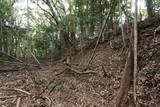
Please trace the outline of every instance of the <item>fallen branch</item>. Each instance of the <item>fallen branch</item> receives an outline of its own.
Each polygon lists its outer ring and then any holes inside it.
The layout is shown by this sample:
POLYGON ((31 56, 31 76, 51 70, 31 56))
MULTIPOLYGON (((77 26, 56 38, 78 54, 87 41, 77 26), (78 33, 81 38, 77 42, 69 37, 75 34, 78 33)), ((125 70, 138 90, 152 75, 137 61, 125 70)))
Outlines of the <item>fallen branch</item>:
POLYGON ((9 63, 17 65, 17 63, 20 64, 29 65, 33 67, 37 67, 40 68, 40 66, 39 65, 31 64, 26 64, 26 62, 21 63, 23 62, 17 62, 5 60, 0 60, 0 62, 4 63, 2 62, 7 63, 9 63))
POLYGON ((1 51, 0 52, 1 53, 7 56, 20 62, 23 63, 23 61, 13 56, 7 54, 1 51))
POLYGON ((32 94, 28 92, 21 89, 15 88, 3 88, 0 90, 6 90, 4 91, 8 90, 11 91, 9 90, 13 91, 11 90, 15 91, 18 91, 24 93, 28 95, 30 95, 32 94))
POLYGON ((39 66, 41 69, 41 65, 39 61, 36 57, 31 51, 30 49, 29 51, 30 53, 39 66))
POLYGON ((95 72, 91 71, 87 71, 85 72, 79 71, 75 69, 70 67, 66 67, 64 70, 54 75, 55 76, 57 76, 63 74, 65 72, 73 73, 80 74, 98 74, 95 72))
POLYGON ((28 95, 30 95, 32 94, 28 92, 21 89, 15 88, 14 89, 14 90, 19 91, 28 95))
POLYGON ((0 97, 0 99, 5 99, 12 98, 16 98, 18 96, 16 95, 12 96, 4 96, 0 97))
POLYGON ((16 107, 20 107, 20 103, 21 99, 20 96, 17 100, 17 102, 16 107))

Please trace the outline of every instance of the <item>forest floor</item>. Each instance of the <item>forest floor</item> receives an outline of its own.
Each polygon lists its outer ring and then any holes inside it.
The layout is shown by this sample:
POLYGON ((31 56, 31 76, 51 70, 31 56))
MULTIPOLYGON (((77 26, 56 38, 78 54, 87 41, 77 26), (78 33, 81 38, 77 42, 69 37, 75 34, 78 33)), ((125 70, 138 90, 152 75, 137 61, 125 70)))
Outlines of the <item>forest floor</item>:
MULTIPOLYGON (((37 88, 29 75, 28 77, 28 72, 26 71, 11 72, 3 73, 0 74, 0 80, 1 78, 0 87, 0 96, 11 96, 15 95, 18 96, 25 95, 24 93, 20 92, 17 93, 17 91, 12 89, 16 88, 21 89, 36 95, 36 94, 44 89, 48 83, 48 81, 53 81, 51 82, 55 83, 59 80, 63 86, 63 87, 59 89, 55 89, 49 94, 50 89, 46 90, 46 92, 44 92, 42 96, 45 96, 52 97, 53 101, 55 107, 94 107, 92 106, 99 107, 109 106, 113 105, 113 101, 116 95, 116 93, 120 85, 120 81, 122 72, 124 66, 124 62, 123 60, 117 51, 117 50, 113 51, 110 47, 108 43, 104 43, 106 44, 99 45, 96 51, 96 56, 90 65, 90 71, 97 72, 94 74, 78 74, 73 72, 67 71, 65 63, 62 61, 50 63, 42 66, 43 68, 38 70, 32 71, 33 74, 37 76, 41 79, 41 83, 37 88), (104 67, 107 73, 106 77, 102 76, 104 75, 103 73, 102 66, 104 67), (65 71, 65 72, 57 76, 54 75, 58 73, 63 71, 65 71)), ((5 107, 9 107, 10 106, 8 104, 12 107, 14 106, 12 105, 17 103, 15 99, 16 97, 15 98, 11 98, 0 102, 0 103, 5 105, 7 104, 8 106, 3 106, 5 107), (6 104, 7 100, 14 103, 8 103, 7 102, 6 104)), ((82 55, 77 55, 73 57, 71 61, 72 65, 75 65, 80 63, 82 59, 82 55)), ((28 97, 24 97, 20 99, 22 100, 21 105, 26 105, 32 103, 26 103, 28 100, 29 102, 28 97)), ((83 60, 84 60, 89 57, 92 51, 89 51, 84 55, 83 60)))
MULTIPOLYGON (((85 52, 83 57, 79 52, 77 55, 71 57, 71 67, 66 66, 63 60, 50 62, 51 61, 44 61, 41 63, 42 69, 38 69, 37 67, 24 67, 24 64, 16 62, 2 62, 0 61, 0 99, 0 107, 64 107, 113 107, 118 90, 120 87, 120 83, 124 69, 127 53, 126 49, 122 54, 122 49, 112 49, 109 43, 105 41, 105 43, 98 45, 94 58, 89 66, 89 70, 85 71, 90 73, 82 73, 76 72, 69 68, 73 68, 78 71, 88 60, 94 49, 90 49, 85 52), (8 72, 4 69, 10 69, 13 71, 8 72), (17 68, 20 71, 16 71, 17 68), (50 83, 49 87, 47 85, 50 83)), ((142 107, 160 107, 160 45, 158 42, 154 45, 153 38, 154 30, 159 23, 155 22, 148 26, 143 28, 139 31, 138 52, 138 56, 139 60, 138 62, 139 70, 137 78, 138 83, 137 94, 138 101, 142 107)), ((132 99, 133 95, 132 91, 128 92, 128 98, 131 106, 133 102, 132 99)), ((160 43, 160 37, 159 32, 156 37, 160 43)))

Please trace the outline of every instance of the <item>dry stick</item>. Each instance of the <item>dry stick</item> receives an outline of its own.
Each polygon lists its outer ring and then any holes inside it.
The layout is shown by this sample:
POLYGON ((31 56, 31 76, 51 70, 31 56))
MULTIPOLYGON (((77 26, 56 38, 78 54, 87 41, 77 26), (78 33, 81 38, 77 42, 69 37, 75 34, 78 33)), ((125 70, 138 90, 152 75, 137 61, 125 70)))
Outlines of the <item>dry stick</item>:
POLYGON ((12 98, 16 98, 18 96, 16 95, 12 96, 4 96, 0 97, 0 99, 5 99, 12 98))
POLYGON ((9 90, 19 91, 28 95, 30 95, 32 94, 28 92, 21 89, 15 88, 3 88, 0 90, 6 90, 11 91, 9 90))
POLYGON ((1 53, 14 59, 22 63, 23 63, 23 61, 17 58, 7 54, 8 53, 5 53, 1 51, 0 52, 1 53))
POLYGON ((28 92, 21 89, 15 88, 14 89, 14 90, 19 91, 28 95, 30 95, 32 94, 28 92))
POLYGON ((12 101, 11 103, 15 103, 17 99, 17 97, 15 97, 12 101))
MULTIPOLYGON (((0 62, 9 63, 15 64, 13 63, 17 64, 18 62, 9 61, 7 60, 0 60, 0 62)), ((38 67, 40 65, 28 64, 29 65, 33 66, 34 67, 38 67)), ((26 62, 20 62, 18 63, 26 64, 26 62)), ((17 68, 17 70, 18 70, 18 69, 17 68)))
MULTIPOLYGON (((19 61, 20 63, 22 63, 22 64, 26 64, 26 62, 24 62, 21 60, 13 56, 9 55, 1 51, 0 51, 0 53, 4 54, 4 55, 9 56, 11 58, 15 59, 15 60, 19 61)), ((29 65, 37 66, 38 65, 28 64, 29 65)), ((5 62, 9 62, 9 61, 5 61, 5 62)), ((34 55, 33 56, 35 58, 34 55)), ((0 60, 1 62, 2 60, 0 60)), ((40 63, 37 63, 40 64, 40 63)), ((36 60, 37 61, 37 60, 36 60)), ((39 62, 39 61, 38 61, 39 62)))
POLYGON ((48 106, 51 107, 52 106, 52 102, 50 98, 46 96, 45 98, 48 100, 48 106))
MULTIPOLYGON (((84 74, 99 74, 97 72, 91 71, 82 72, 70 67, 66 67, 64 70, 54 75, 55 76, 57 76, 63 74, 63 73, 68 71, 69 70, 77 74, 83 75, 84 74)), ((70 73, 71 73, 71 72, 70 71, 70 73)))
POLYGON ((21 99, 20 96, 17 100, 17 102, 16 107, 20 107, 20 103, 21 99))
POLYGON ((41 65, 37 58, 35 56, 31 51, 30 49, 29 52, 30 52, 32 56, 38 64, 40 66, 41 65))
POLYGON ((105 20, 104 19, 104 23, 100 32, 98 36, 98 39, 96 43, 95 47, 91 56, 85 68, 86 69, 87 69, 93 58, 97 47, 99 42, 100 38, 101 37, 104 30, 107 22, 110 14, 111 12, 111 8, 110 8, 105 20))
POLYGON ((67 68, 67 69, 72 71, 76 73, 77 74, 98 74, 96 72, 92 71, 82 72, 70 67, 67 68))

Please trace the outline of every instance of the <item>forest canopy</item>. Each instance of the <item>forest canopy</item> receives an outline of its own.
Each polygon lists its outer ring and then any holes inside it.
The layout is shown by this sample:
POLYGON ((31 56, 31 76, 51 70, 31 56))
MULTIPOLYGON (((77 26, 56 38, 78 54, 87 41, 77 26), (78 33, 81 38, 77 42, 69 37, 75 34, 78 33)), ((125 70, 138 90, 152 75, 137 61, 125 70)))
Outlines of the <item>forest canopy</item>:
MULTIPOLYGON (((105 18, 108 12, 111 10, 105 29, 105 31, 117 30, 120 27, 132 21, 134 16, 133 11, 131 7, 134 7, 131 0, 70 0, 23 0, 25 1, 17 0, 1 0, 0 3, 0 49, 1 53, 5 53, 13 56, 18 57, 26 58, 28 56, 26 55, 28 48, 36 56, 41 58, 48 56, 48 54, 52 55, 53 53, 59 55, 59 57, 73 53, 79 50, 83 50, 83 46, 86 39, 93 38, 98 35, 104 23, 105 18), (24 5, 21 6, 22 3, 26 4, 25 8, 18 8, 18 6, 23 7, 24 5), (66 54, 61 55, 62 51, 66 54), (81 46, 77 45, 80 43, 81 46)), ((147 17, 151 17, 157 14, 160 14, 159 11, 160 3, 156 0, 145 0, 144 5, 141 5, 141 1, 139 1, 139 5, 138 20, 140 21, 147 17), (140 8, 145 6, 145 4, 146 8, 140 8)), ((116 38, 115 36, 111 38, 116 38)), ((1 56, 4 54, 0 54, 1 56)))

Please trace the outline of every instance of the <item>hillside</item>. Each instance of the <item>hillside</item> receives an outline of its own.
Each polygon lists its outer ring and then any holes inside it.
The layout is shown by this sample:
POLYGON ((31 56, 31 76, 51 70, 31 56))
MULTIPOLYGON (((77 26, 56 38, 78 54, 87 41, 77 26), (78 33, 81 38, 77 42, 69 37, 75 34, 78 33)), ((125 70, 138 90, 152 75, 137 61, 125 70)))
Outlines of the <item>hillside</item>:
MULTIPOLYGON (((26 67, 25 64, 15 61, 0 61, 0 67, 2 68, 0 71, 0 105, 3 107, 12 107, 17 105, 15 104, 19 104, 24 107, 51 107, 51 105, 54 107, 113 107, 118 90, 120 88, 120 84, 124 70, 125 63, 127 54, 127 48, 122 53, 122 48, 112 48, 110 42, 106 41, 106 42, 99 44, 95 52, 95 56, 86 72, 80 72, 81 68, 88 60, 90 56, 94 49, 89 49, 85 51, 83 56, 79 53, 71 57, 70 66, 67 66, 64 60, 60 60, 51 62, 46 60, 41 61, 42 70, 37 68, 38 67, 31 65, 26 67), (50 83, 49 87, 46 85, 50 83)), ((154 42, 154 31, 160 24, 160 19, 158 18, 152 19, 147 19, 142 22, 139 22, 139 26, 138 53, 138 70, 137 82, 138 80, 137 89, 137 96, 138 102, 140 107, 160 107, 160 43, 160 34, 158 30, 156 33, 156 42, 154 42)), ((132 87, 128 94, 129 103, 130 107, 134 106, 133 105, 133 94, 132 87)), ((118 45, 122 42, 120 38, 116 43, 111 40, 112 44, 118 45)), ((126 32, 126 35, 131 35, 126 32)))

